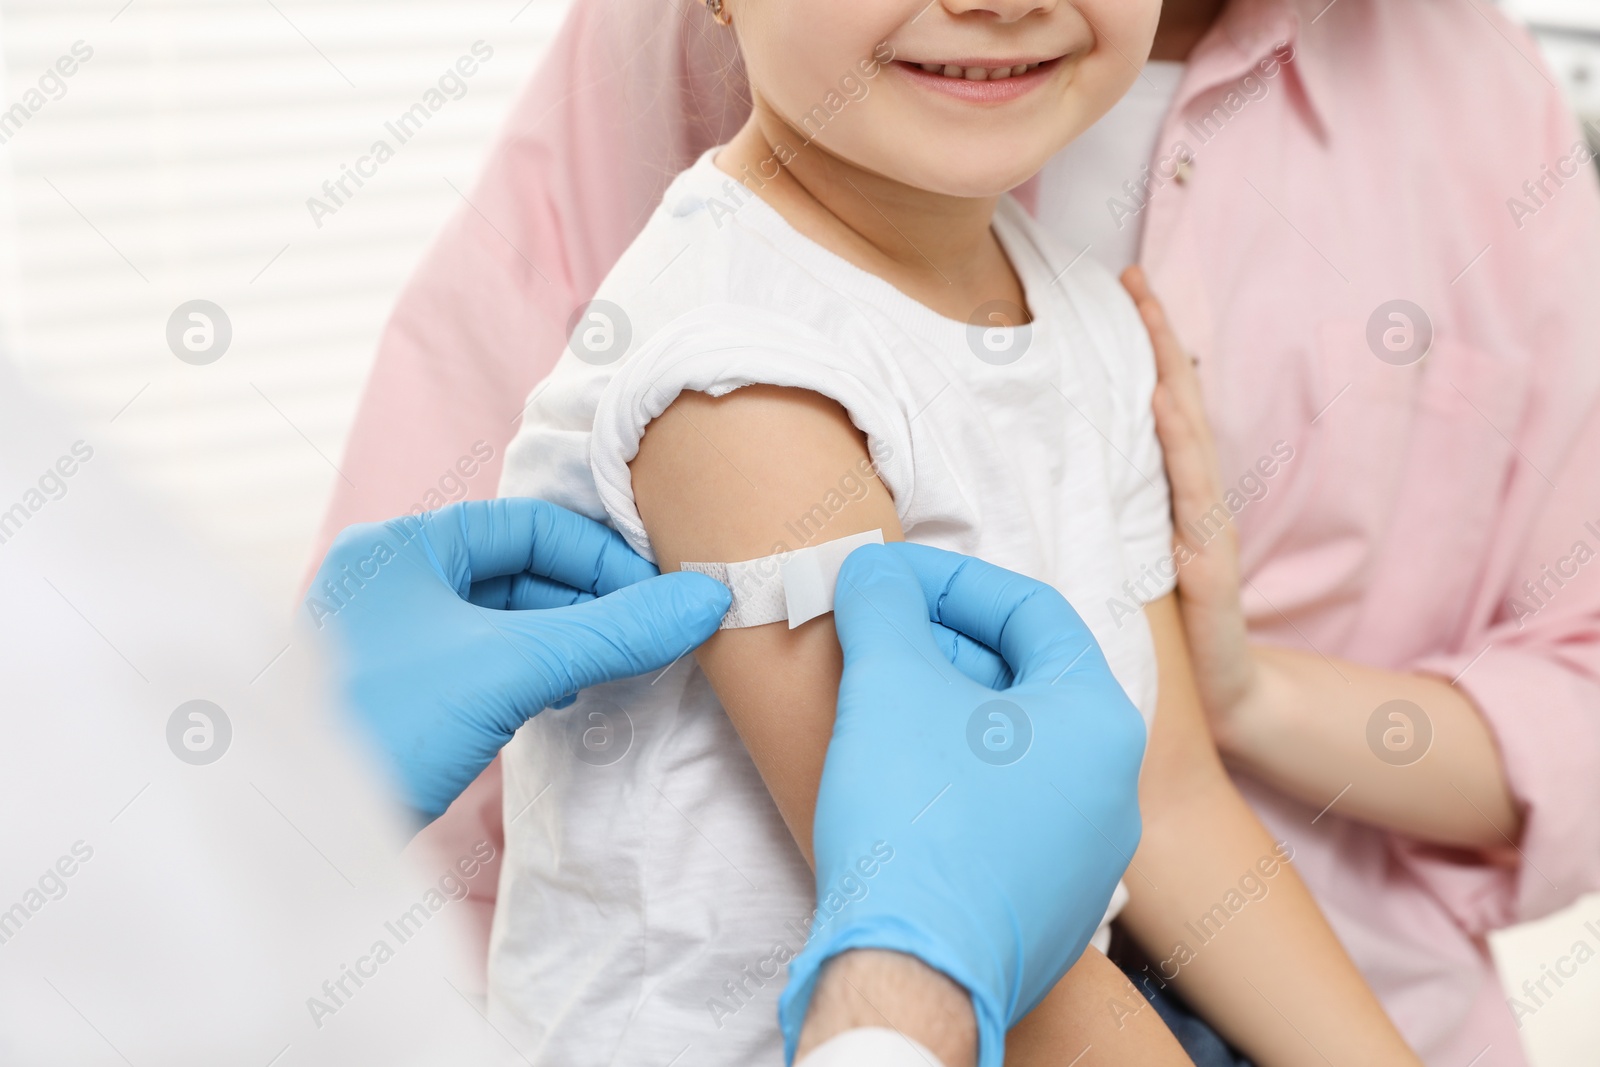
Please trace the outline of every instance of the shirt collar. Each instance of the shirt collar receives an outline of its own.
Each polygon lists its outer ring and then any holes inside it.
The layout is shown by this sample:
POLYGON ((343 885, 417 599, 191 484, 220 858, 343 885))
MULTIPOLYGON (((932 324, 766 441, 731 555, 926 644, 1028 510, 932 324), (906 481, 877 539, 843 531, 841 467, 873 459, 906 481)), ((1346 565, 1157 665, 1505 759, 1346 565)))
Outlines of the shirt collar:
POLYGON ((1320 44, 1327 38, 1324 16, 1331 17, 1329 0, 1232 0, 1190 58, 1190 69, 1177 102, 1180 111, 1204 92, 1224 84, 1231 84, 1284 48, 1293 56, 1277 76, 1295 79, 1308 118, 1323 138, 1327 135, 1333 97, 1330 75, 1320 44))

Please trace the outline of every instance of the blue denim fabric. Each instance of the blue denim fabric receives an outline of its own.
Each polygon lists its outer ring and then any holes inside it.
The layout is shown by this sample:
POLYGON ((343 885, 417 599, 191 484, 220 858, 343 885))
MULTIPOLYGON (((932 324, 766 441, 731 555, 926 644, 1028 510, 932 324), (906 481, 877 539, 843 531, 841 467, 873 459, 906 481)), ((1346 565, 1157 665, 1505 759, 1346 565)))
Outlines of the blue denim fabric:
POLYGON ((1151 1004, 1197 1067, 1253 1067, 1252 1062, 1238 1053, 1198 1015, 1174 994, 1158 987, 1149 974, 1133 969, 1131 961, 1117 958, 1115 951, 1113 957, 1127 976, 1151 1004))

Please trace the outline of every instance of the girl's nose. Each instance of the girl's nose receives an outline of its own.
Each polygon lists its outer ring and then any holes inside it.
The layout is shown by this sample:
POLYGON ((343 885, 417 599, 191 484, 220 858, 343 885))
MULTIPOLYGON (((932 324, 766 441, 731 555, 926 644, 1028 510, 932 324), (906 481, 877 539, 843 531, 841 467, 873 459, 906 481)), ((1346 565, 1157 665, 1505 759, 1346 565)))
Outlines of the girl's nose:
POLYGON ((1058 6, 1059 0, 942 0, 944 8, 953 15, 988 14, 1003 23, 1017 22, 1033 14, 1049 12, 1058 6))

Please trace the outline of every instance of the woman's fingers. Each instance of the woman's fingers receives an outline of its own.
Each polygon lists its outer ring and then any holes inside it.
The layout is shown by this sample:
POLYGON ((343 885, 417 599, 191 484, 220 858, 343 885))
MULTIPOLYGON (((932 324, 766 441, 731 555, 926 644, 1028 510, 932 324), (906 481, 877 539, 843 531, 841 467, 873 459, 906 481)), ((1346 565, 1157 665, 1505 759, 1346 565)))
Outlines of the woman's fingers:
POLYGON ((1194 364, 1178 339, 1141 268, 1131 267, 1122 275, 1123 284, 1136 303, 1156 355, 1158 382, 1153 400, 1157 431, 1164 450, 1175 516, 1181 526, 1184 521, 1210 509, 1220 496, 1215 448, 1206 417, 1194 364))
POLYGON ((1122 283, 1136 302, 1146 296, 1151 294, 1147 278, 1140 266, 1135 265, 1127 268, 1121 276, 1122 283))
POLYGON ((1194 362, 1184 349, 1142 271, 1133 267, 1122 276, 1124 285, 1134 300, 1155 350, 1158 378, 1151 402, 1171 489, 1175 545, 1180 549, 1178 579, 1183 619, 1197 681, 1207 713, 1215 717, 1236 706, 1253 684, 1254 672, 1240 600, 1236 530, 1224 497, 1215 441, 1206 412, 1194 362))
POLYGON ((1142 270, 1132 266, 1123 274, 1123 284, 1134 300, 1142 321, 1150 337, 1156 360, 1159 380, 1180 412, 1191 420, 1204 420, 1204 410, 1198 379, 1192 358, 1182 345, 1166 316, 1163 307, 1150 288, 1142 270))
POLYGON ((1179 372, 1193 365, 1168 323, 1162 306, 1139 267, 1130 267, 1122 276, 1123 285, 1134 301, 1149 334, 1156 353, 1158 369, 1163 379, 1168 378, 1168 372, 1179 372))
POLYGON ((1180 407, 1166 387, 1158 386, 1153 401, 1158 435, 1162 445, 1172 496, 1172 508, 1181 532, 1184 523, 1211 508, 1220 496, 1214 461, 1209 450, 1201 440, 1193 421, 1180 407))

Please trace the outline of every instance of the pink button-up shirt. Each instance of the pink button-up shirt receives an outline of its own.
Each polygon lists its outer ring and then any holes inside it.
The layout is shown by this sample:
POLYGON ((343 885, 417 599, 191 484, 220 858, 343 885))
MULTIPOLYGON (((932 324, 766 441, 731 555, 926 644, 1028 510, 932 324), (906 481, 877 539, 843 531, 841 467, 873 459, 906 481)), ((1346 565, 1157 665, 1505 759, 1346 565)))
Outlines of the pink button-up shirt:
MULTIPOLYGON (((1143 226, 1142 261, 1200 367, 1226 482, 1238 482, 1281 441, 1294 449, 1238 516, 1249 621, 1257 639, 1454 681, 1486 714, 1527 817, 1523 840, 1490 858, 1423 845, 1297 802, 1247 780, 1239 783, 1275 836, 1292 842, 1300 872, 1399 1027, 1432 1066, 1498 1067, 1526 1062, 1483 939, 1490 929, 1547 914, 1600 885, 1600 472, 1600 196, 1577 129, 1529 37, 1477 0, 1235 0, 1192 56, 1145 185, 1122 204, 1143 226)), ((471 496, 491 496, 523 399, 563 348, 568 318, 632 239, 672 175, 736 129, 744 113, 731 43, 692 5, 612 0, 575 4, 551 55, 523 99, 477 190, 418 270, 385 334, 343 466, 354 486, 340 486, 323 536, 349 523, 445 502, 436 484, 481 439, 498 457, 468 483, 471 496)), ((499 836, 498 781, 490 774, 433 831, 435 838, 499 836)))

